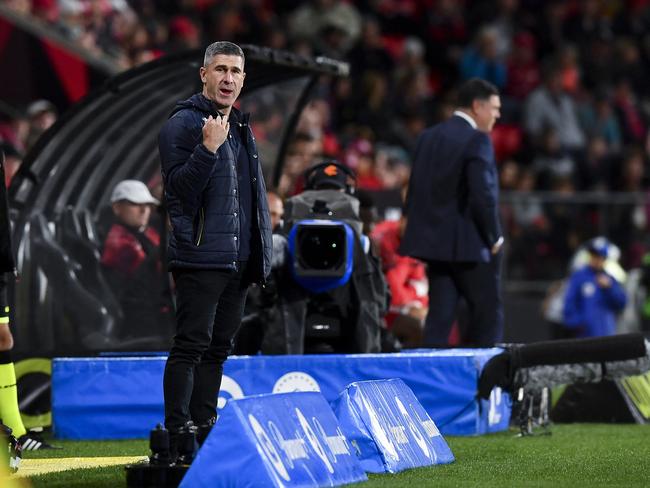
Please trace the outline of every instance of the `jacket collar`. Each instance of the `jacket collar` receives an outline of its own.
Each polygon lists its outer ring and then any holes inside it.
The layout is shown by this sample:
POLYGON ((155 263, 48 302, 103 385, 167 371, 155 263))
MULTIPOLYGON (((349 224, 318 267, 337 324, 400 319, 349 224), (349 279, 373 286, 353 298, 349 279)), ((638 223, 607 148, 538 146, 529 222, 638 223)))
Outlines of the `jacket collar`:
POLYGON ((477 129, 477 125, 475 121, 471 116, 464 112, 459 110, 454 110, 453 115, 461 118, 465 120, 473 129, 477 129))
POLYGON ((248 125, 250 118, 250 113, 244 113, 232 106, 230 114, 229 120, 239 124, 241 126, 248 125))
MULTIPOLYGON (((178 103, 170 116, 183 109, 188 108, 193 108, 207 115, 217 116, 220 113, 214 102, 207 98, 201 93, 196 93, 188 99, 178 103)), ((248 125, 250 117, 250 113, 243 113, 234 107, 232 107, 229 119, 240 125, 248 125)))
MULTIPOLYGON (((243 125, 247 125, 250 118, 250 114, 242 112, 233 106, 230 111, 229 121, 233 121, 241 126, 243 125)), ((207 107, 211 115, 221 115, 221 113, 218 109, 214 102, 206 97, 200 92, 197 96, 201 98, 200 102, 202 106, 207 107)))

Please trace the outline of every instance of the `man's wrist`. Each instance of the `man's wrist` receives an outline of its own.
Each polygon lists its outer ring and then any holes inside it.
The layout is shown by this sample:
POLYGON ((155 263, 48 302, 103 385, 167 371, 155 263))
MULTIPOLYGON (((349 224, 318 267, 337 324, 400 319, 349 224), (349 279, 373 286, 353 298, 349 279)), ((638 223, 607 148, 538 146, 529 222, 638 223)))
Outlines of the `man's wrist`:
POLYGON ((210 148, 203 143, 201 143, 201 146, 208 152, 213 153, 211 154, 216 154, 218 147, 214 149, 214 150, 210 148))

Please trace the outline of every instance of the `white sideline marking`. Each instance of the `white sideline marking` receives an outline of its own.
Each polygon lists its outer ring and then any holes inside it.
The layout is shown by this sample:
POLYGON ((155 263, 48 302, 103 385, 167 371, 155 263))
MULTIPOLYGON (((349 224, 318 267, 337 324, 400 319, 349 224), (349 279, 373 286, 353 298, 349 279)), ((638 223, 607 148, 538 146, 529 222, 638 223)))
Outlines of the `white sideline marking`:
POLYGON ((122 456, 120 457, 96 457, 74 458, 59 458, 37 459, 22 459, 20 466, 17 472, 13 477, 19 477, 26 478, 51 473, 77 469, 86 469, 118 465, 124 465, 138 462, 149 459, 147 456, 122 456))

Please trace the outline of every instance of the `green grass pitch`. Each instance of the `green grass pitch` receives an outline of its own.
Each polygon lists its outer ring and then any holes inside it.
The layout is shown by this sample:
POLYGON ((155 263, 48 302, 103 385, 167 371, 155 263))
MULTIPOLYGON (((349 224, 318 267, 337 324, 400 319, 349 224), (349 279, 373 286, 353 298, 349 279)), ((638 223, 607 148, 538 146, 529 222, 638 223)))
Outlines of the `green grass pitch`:
MULTIPOLYGON (((635 425, 577 424, 573 425, 556 425, 552 427, 552 435, 518 438, 513 431, 478 437, 449 437, 447 440, 456 458, 454 464, 410 470, 397 474, 370 475, 370 481, 353 486, 370 487, 568 487, 650 487, 650 425, 635 425)), ((31 481, 33 487, 55 487, 114 488, 126 486, 123 466, 107 468, 76 470, 34 477, 31 481)), ((54 441, 65 448, 57 451, 26 452, 26 458, 117 456, 148 455, 148 441, 134 441, 79 442, 65 441, 54 441)))

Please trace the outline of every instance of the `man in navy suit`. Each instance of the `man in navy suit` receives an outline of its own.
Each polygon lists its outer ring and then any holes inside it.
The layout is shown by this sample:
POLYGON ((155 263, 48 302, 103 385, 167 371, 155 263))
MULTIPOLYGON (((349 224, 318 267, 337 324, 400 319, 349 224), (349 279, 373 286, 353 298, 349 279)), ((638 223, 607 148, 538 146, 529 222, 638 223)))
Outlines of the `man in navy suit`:
POLYGON ((470 314, 468 330, 463 342, 468 345, 489 346, 502 339, 503 315, 500 287, 500 274, 501 248, 504 242, 498 215, 498 177, 489 133, 500 115, 500 98, 497 88, 488 82, 475 78, 463 83, 458 92, 459 107, 450 119, 427 129, 420 136, 417 144, 406 204, 407 225, 399 253, 425 261, 428 265, 429 293, 429 310, 425 323, 424 342, 427 347, 445 346, 454 320, 457 303, 461 296, 467 301, 470 314))

